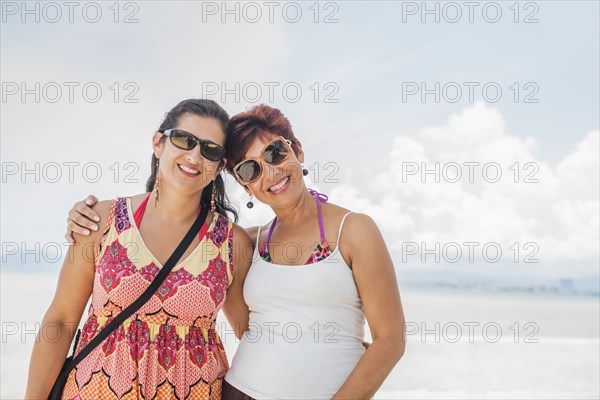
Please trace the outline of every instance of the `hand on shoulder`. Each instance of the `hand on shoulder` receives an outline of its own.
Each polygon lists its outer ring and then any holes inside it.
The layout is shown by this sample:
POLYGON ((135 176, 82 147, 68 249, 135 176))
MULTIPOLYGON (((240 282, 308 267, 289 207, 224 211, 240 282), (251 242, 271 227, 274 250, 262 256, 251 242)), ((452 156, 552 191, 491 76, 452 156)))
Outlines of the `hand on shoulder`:
POLYGON ((91 231, 90 235, 83 235, 77 232, 73 231, 73 236, 78 243, 100 242, 101 238, 106 231, 113 200, 104 200, 98 202, 91 207, 94 211, 100 218, 100 222, 98 223, 99 229, 95 231, 91 231))

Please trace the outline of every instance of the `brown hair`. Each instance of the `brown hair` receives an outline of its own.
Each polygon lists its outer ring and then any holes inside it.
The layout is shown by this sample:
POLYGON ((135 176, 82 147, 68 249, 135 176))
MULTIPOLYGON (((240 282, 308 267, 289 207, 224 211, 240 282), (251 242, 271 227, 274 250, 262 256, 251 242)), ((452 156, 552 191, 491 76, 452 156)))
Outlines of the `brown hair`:
POLYGON ((233 167, 243 159, 253 140, 257 137, 271 138, 269 135, 281 136, 291 141, 291 146, 297 156, 298 154, 297 139, 294 135, 290 122, 280 110, 263 104, 251 108, 249 111, 236 114, 230 119, 225 146, 227 153, 227 170, 233 174, 233 167))

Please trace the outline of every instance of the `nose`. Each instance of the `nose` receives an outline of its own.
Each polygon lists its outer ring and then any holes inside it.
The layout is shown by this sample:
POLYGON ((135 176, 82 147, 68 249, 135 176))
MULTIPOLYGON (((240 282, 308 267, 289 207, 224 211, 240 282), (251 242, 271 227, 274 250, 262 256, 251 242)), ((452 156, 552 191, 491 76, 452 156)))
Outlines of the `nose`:
POLYGON ((268 163, 262 162, 263 172, 263 178, 268 185, 272 185, 280 178, 285 174, 280 169, 278 165, 273 165, 268 163))
POLYGON ((200 145, 196 145, 195 147, 190 150, 189 149, 186 153, 186 159, 190 164, 197 165, 201 165, 205 160, 203 156, 201 155, 200 150, 200 145))

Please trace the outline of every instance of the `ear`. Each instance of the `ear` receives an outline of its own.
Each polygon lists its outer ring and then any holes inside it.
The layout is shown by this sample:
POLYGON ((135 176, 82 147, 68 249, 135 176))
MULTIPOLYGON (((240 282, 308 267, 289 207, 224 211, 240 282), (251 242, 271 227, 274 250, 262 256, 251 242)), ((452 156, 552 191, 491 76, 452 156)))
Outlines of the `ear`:
POLYGON ((161 155, 163 150, 163 145, 164 141, 160 141, 163 136, 162 132, 156 131, 153 136, 152 139, 152 144, 154 155, 159 159, 161 155))

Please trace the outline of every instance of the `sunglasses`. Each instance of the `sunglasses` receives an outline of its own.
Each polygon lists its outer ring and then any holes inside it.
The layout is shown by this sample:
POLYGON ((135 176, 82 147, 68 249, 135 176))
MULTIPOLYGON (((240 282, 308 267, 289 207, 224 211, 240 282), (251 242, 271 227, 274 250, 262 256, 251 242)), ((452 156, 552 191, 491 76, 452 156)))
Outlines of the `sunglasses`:
POLYGON ((188 132, 178 129, 168 129, 161 133, 170 138, 171 143, 178 148, 185 150, 192 150, 196 145, 200 145, 200 152, 203 157, 211 161, 221 161, 225 154, 225 149, 221 146, 213 142, 200 139, 188 132))
MULTIPOLYGON (((280 164, 288 158, 291 150, 291 141, 280 136, 274 139, 266 145, 263 151, 262 151, 260 159, 271 165, 276 165, 280 164)), ((262 166, 258 159, 245 159, 238 163, 233 169, 236 176, 242 183, 247 184, 256 180, 262 175, 262 166)))

